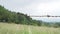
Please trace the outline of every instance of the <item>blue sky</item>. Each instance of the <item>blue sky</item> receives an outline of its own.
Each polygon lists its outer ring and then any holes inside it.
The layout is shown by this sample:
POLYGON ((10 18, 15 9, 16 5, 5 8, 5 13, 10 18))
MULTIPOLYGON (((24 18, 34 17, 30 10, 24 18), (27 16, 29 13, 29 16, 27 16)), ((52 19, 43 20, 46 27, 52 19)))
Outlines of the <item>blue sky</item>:
MULTIPOLYGON (((5 8, 10 10, 13 11, 17 12, 21 12, 28 15, 60 15, 60 0, 0 0, 0 5, 4 6, 5 8)), ((60 21, 60 18, 59 17, 55 18, 49 17, 51 18, 43 17, 45 18, 39 17, 31 17, 34 19, 46 21, 52 21, 50 22, 54 21, 52 22, 57 21, 57 22, 60 21)))

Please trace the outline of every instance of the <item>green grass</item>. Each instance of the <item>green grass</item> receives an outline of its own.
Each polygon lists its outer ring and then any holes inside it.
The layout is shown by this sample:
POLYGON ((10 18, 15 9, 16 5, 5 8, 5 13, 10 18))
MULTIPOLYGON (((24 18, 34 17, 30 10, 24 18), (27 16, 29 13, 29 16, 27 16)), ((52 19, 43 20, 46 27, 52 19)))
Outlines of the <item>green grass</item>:
POLYGON ((0 23, 0 34, 60 34, 60 28, 56 28, 50 27, 52 28, 46 27, 44 27, 40 26, 42 27, 36 26, 26 25, 16 24, 12 24, 4 23, 0 23))

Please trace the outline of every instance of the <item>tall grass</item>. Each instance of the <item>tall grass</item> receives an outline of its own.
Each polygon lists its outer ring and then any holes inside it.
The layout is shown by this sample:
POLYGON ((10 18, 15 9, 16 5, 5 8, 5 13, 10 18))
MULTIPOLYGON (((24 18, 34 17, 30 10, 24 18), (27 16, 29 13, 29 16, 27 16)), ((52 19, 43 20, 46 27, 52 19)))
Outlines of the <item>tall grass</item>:
POLYGON ((46 27, 42 27, 34 26, 26 25, 16 24, 12 24, 4 23, 0 23, 0 34, 60 34, 60 28, 56 28, 50 27, 52 28, 46 27))

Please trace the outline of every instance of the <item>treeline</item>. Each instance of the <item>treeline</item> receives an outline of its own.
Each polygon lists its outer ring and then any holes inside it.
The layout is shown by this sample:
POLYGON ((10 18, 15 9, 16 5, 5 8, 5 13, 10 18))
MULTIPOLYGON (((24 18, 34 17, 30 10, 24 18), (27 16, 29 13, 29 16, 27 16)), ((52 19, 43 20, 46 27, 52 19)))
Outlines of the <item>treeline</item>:
POLYGON ((56 27, 54 28, 59 27, 60 27, 60 22, 51 23, 50 21, 50 23, 41 21, 42 20, 31 20, 33 19, 29 17, 31 16, 27 16, 27 14, 25 14, 18 12, 17 13, 15 12, 10 11, 2 6, 0 4, 0 22, 6 23, 4 22, 10 23, 23 24, 30 25, 39 26, 43 26, 52 27, 56 27))
POLYGON ((0 22, 4 22, 11 23, 21 24, 34 25, 41 25, 39 24, 42 23, 35 20, 31 20, 33 19, 29 17, 31 16, 28 16, 25 14, 17 12, 18 13, 11 11, 10 11, 2 6, 0 4, 0 22))

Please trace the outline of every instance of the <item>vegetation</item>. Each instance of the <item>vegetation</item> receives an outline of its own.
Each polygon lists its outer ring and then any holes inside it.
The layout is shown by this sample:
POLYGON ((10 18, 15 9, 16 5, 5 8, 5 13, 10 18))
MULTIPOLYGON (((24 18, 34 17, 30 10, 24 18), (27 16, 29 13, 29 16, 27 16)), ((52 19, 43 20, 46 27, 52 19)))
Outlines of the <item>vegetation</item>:
POLYGON ((12 24, 4 23, 0 23, 0 34, 60 34, 60 28, 56 28, 50 27, 52 28, 46 27, 40 27, 36 26, 26 25, 16 24, 12 24))
POLYGON ((33 19, 29 17, 31 16, 28 16, 25 14, 18 12, 17 13, 12 11, 10 11, 2 6, 0 4, 0 22, 4 22, 3 23, 5 22, 10 23, 23 24, 29 25, 40 26, 45 26, 52 27, 56 27, 54 28, 60 27, 60 22, 51 23, 50 21, 50 23, 41 21, 42 20, 31 20, 33 19))
POLYGON ((35 20, 32 20, 32 18, 30 18, 30 16, 28 16, 26 14, 20 13, 19 12, 16 13, 16 12, 10 11, 2 6, 0 5, 0 22, 16 23, 16 24, 38 25, 38 23, 40 24, 41 23, 35 20), (38 22, 38 23, 37 23, 38 22))

